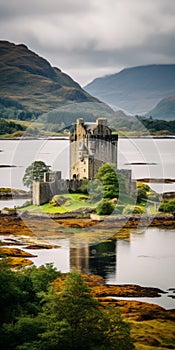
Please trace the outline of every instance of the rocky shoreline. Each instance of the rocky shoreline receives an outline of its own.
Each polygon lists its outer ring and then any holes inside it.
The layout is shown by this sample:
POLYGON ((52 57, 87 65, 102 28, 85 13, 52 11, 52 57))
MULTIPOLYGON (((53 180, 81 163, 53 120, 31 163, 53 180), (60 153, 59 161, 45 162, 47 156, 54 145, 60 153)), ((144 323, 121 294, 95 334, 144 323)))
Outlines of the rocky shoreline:
MULTIPOLYGON (((102 277, 91 275, 83 275, 97 301, 98 299, 104 308, 112 306, 119 308, 122 315, 125 320, 131 324, 131 335, 135 345, 135 350, 148 349, 146 350, 157 349, 169 350, 174 348, 175 340, 174 325, 175 327, 175 309, 167 310, 155 304, 153 299, 159 297, 166 292, 158 288, 146 287, 128 284, 122 285, 107 285, 105 281, 102 277), (152 298, 153 302, 150 304, 145 301, 125 300, 128 298, 152 298), (123 298, 121 301, 116 298, 123 298)), ((3 237, 4 243, 1 244, 1 255, 4 251, 8 262, 14 268, 29 266, 33 264, 31 260, 28 252, 23 253, 24 249, 51 249, 56 247, 47 244, 41 240, 37 241, 35 234, 31 230, 32 225, 43 233, 46 228, 46 220, 41 216, 29 216, 24 218, 30 222, 30 229, 22 218, 17 215, 6 215, 0 214, 0 232, 3 237), (23 248, 16 250, 15 245, 21 246, 23 248), (43 227, 40 226, 42 222, 43 227)), ((60 225, 66 227, 90 227, 97 224, 97 222, 90 219, 72 219, 54 218, 54 221, 59 222, 60 225)), ((160 219, 161 225, 172 227, 175 223, 173 216, 166 216, 162 216, 154 220, 160 219)), ((128 220, 132 225, 137 223, 138 217, 132 217, 132 220, 128 220)), ((98 226, 105 227, 106 223, 103 221, 98 223, 98 226)), ((108 225, 114 226, 114 221, 108 221, 108 225)), ((64 234, 59 228, 57 235, 64 234)), ((119 223, 123 222, 121 217, 119 223)), ((175 293, 174 288, 171 293, 175 293)))
MULTIPOLYGON (((28 259, 23 259, 24 258, 32 258, 37 256, 18 248, 21 246, 26 249, 32 250, 60 248, 60 246, 50 244, 42 239, 48 235, 50 234, 49 230, 53 231, 52 226, 52 219, 51 222, 51 227, 47 226, 47 231, 46 229, 44 217, 32 216, 29 215, 27 223, 18 215, 10 215, 0 214, 0 234, 4 237, 0 249, 0 254, 6 258, 10 258, 13 266, 13 258, 16 267, 19 260, 19 266, 23 266, 21 258, 24 260, 24 265, 33 263, 28 259), (38 238, 41 234, 42 238, 38 239, 35 235, 36 228, 38 228, 38 238), (42 222, 43 227, 40 226, 42 222)), ((118 286, 106 285, 101 277, 96 277, 95 283, 96 287, 95 294, 99 297, 119 296, 126 297, 130 296, 135 297, 157 297, 164 293, 163 291, 157 288, 152 288, 142 287, 135 285, 126 285, 118 286)), ((60 228, 90 228, 97 224, 96 222, 90 219, 60 219, 59 215, 59 219, 55 219, 55 223, 59 224, 60 229, 56 233, 56 237, 62 237, 67 235, 68 233, 60 228)), ((175 227, 175 219, 173 215, 160 215, 155 217, 152 222, 155 226, 158 221, 161 226, 175 227)), ((108 228, 110 228, 110 223, 112 228, 116 225, 117 228, 122 222, 122 216, 119 216, 117 222, 112 219, 106 221, 98 222, 97 230, 108 228)), ((135 227, 141 218, 137 214, 133 217, 127 217, 127 227, 129 221, 129 227, 135 227)), ((125 231, 124 229, 124 237, 122 237, 122 232, 120 237, 125 239, 125 231)), ((147 222, 147 218, 144 218, 143 223, 147 222)))
MULTIPOLYGON (((81 213, 81 219, 79 218, 80 214, 79 212, 70 212, 61 214, 59 213, 54 214, 42 213, 37 213, 25 211, 18 213, 21 219, 26 218, 37 218, 46 219, 50 218, 54 220, 66 220, 64 221, 73 219, 77 220, 77 224, 83 220, 84 220, 84 227, 86 227, 87 222, 89 227, 90 222, 92 226, 98 222, 98 227, 100 227, 100 222, 102 226, 107 225, 110 227, 117 227, 134 228, 138 226, 141 227, 153 226, 160 227, 175 227, 175 216, 172 214, 168 214, 144 215, 145 214, 140 215, 136 214, 128 215, 120 215, 100 216, 93 214, 87 215, 87 213, 81 213)), ((1 212, 1 217, 3 214, 1 212)))

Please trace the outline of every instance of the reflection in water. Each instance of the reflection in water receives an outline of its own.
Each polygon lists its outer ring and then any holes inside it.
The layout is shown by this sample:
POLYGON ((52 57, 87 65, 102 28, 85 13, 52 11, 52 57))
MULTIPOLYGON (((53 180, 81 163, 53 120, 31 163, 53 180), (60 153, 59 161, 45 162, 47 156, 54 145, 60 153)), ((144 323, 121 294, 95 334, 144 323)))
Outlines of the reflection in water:
POLYGON ((103 277, 103 278, 107 278, 109 276, 107 275, 115 274, 116 265, 117 265, 116 247, 117 241, 113 241, 111 242, 105 242, 92 246, 89 247, 89 272, 103 277))
POLYGON ((88 273, 89 265, 89 248, 87 243, 86 245, 82 247, 82 245, 70 248, 70 269, 72 270, 76 270, 82 273, 88 273))
POLYGON ((107 278, 110 274, 115 274, 116 264, 116 240, 111 242, 104 242, 94 245, 86 245, 82 247, 82 245, 76 247, 70 248, 70 268, 75 269, 82 273, 87 273, 94 274, 104 277, 102 278, 107 278))
MULTIPOLYGON (((57 269, 63 272, 68 272, 73 269, 75 269, 83 273, 95 274, 104 277, 108 284, 135 284, 147 287, 157 287, 167 292, 158 300, 152 299, 153 303, 157 303, 166 308, 175 308, 174 290, 175 288, 175 276, 174 272, 175 260, 175 229, 166 229, 150 227, 144 230, 131 231, 130 240, 126 241, 122 240, 107 241, 94 245, 90 245, 85 243, 78 246, 72 245, 71 238, 51 238, 48 242, 58 245, 61 248, 49 250, 48 249, 38 250, 28 250, 30 253, 37 254, 37 258, 30 259, 38 266, 49 262, 53 262, 57 269)), ((0 237, 1 240, 5 237, 0 237)))
POLYGON ((71 249, 70 259, 71 263, 70 267, 78 269, 81 272, 98 275, 106 279, 108 284, 135 284, 147 287, 157 287, 167 292, 157 299, 153 298, 145 298, 142 300, 149 302, 156 303, 168 309, 175 308, 174 292, 170 293, 169 288, 175 288, 175 277, 174 273, 175 259, 175 253, 174 249, 175 245, 175 229, 148 228, 144 230, 138 230, 135 232, 131 232, 130 240, 128 241, 120 240, 104 242, 94 245, 71 249))

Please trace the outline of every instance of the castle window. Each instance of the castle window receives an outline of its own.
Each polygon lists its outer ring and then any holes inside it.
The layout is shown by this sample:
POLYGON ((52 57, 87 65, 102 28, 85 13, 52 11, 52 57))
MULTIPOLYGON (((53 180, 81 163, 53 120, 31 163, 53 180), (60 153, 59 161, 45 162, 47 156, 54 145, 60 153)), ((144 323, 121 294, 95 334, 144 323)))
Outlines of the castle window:
POLYGON ((84 164, 86 164, 86 161, 84 161, 84 164))
POLYGON ((84 169, 84 174, 86 171, 86 169, 84 169))

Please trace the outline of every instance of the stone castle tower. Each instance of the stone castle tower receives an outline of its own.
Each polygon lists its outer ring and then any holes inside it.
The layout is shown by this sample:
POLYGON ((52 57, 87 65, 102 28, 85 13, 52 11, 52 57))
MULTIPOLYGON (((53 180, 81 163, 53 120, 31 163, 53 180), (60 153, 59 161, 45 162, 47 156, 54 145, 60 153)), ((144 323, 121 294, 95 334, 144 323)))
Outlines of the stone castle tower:
POLYGON ((70 179, 92 179, 96 174, 100 166, 105 163, 111 163, 115 164, 117 170, 117 152, 118 134, 112 134, 111 129, 107 125, 107 118, 101 118, 97 119, 95 123, 90 122, 84 122, 83 117, 77 120, 74 132, 70 135, 70 179))

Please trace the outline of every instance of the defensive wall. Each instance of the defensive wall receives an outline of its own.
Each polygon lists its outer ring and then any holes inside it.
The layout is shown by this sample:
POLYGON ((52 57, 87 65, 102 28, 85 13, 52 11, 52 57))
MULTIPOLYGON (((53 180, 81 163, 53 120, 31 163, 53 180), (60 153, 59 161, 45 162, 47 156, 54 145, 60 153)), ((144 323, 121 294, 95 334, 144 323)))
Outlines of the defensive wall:
MULTIPOLYGON (((73 179, 69 180, 61 178, 61 171, 56 171, 58 172, 49 172, 44 174, 44 180, 43 182, 39 181, 33 181, 33 190, 32 194, 33 204, 36 205, 41 205, 46 203, 49 202, 52 197, 59 194, 64 193, 74 192, 78 190, 81 186, 83 180, 73 179)), ((122 169, 117 171, 119 172, 125 176, 126 181, 125 181, 127 192, 128 194, 132 191, 136 190, 136 182, 131 179, 131 170, 122 169)))

